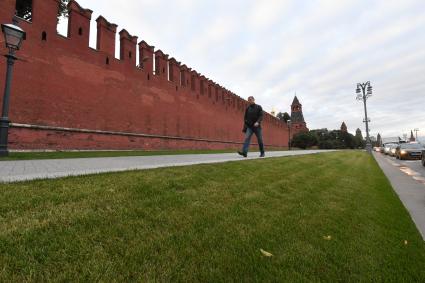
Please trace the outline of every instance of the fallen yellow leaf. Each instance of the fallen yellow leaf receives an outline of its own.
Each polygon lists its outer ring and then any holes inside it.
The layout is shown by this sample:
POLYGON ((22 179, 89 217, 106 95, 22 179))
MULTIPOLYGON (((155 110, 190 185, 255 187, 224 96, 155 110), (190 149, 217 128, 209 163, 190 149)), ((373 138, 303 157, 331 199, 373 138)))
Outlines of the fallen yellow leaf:
POLYGON ((261 253, 265 256, 270 257, 274 255, 262 249, 260 249, 261 253))
POLYGON ((406 241, 405 239, 404 244, 407 245, 408 243, 407 239, 406 241))
POLYGON ((328 236, 324 236, 322 237, 326 240, 331 240, 331 236, 329 235, 328 236))

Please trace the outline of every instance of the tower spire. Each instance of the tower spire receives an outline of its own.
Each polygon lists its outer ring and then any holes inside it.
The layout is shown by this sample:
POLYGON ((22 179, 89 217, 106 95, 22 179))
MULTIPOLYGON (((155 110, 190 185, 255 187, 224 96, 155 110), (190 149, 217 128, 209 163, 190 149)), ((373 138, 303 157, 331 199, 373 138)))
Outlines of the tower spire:
POLYGON ((413 142, 415 141, 415 138, 413 134, 413 133, 412 129, 411 132, 410 141, 413 142))
POLYGON ((340 128, 341 132, 343 132, 347 133, 348 131, 347 127, 344 121, 343 121, 340 128))
POLYGON ((292 123, 305 123, 302 111, 302 105, 299 101, 296 95, 295 96, 291 105, 291 119, 292 123))

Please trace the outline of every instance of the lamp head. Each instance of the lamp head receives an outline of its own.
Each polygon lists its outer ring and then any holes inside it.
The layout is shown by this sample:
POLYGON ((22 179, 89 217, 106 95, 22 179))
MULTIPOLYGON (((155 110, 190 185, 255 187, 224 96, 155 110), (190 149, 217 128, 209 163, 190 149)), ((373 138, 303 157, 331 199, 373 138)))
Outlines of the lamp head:
POLYGON ((1 24, 1 28, 5 38, 6 46, 8 48, 14 50, 19 50, 21 46, 22 42, 22 41, 26 39, 26 34, 24 30, 17 26, 12 24, 1 24))
POLYGON ((367 88, 367 94, 370 95, 372 94, 372 86, 369 85, 367 88))

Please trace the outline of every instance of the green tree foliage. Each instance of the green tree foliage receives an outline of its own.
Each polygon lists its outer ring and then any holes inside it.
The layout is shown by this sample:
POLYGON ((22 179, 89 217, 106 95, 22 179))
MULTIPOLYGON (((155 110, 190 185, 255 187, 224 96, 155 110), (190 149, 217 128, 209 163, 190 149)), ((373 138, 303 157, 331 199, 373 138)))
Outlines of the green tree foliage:
POLYGON ((342 146, 342 148, 348 148, 353 149, 356 147, 355 140, 353 135, 347 132, 341 132, 340 135, 341 142, 342 146))
POLYGON ((67 6, 69 2, 69 0, 61 0, 59 4, 58 17, 60 16, 67 17, 68 15, 68 11, 67 6))
POLYGON ((357 129, 356 132, 356 134, 354 138, 355 142, 355 147, 358 148, 364 148, 365 146, 365 141, 362 135, 362 133, 360 129, 357 129))
POLYGON ((19 17, 28 21, 32 21, 32 0, 17 0, 16 3, 16 15, 19 17))
POLYGON ((285 123, 292 118, 290 116, 287 112, 281 113, 283 112, 279 112, 276 116, 279 120, 286 122, 285 123))
MULTIPOLYGON (((305 143, 307 142, 301 142, 299 145, 297 139, 299 134, 295 135, 294 137, 292 145, 297 147, 304 148, 304 146, 310 147, 316 145, 321 149, 340 149, 357 148, 357 146, 355 138, 352 134, 338 130, 329 131, 328 129, 317 129, 309 131, 309 135, 314 136, 316 142, 305 143)), ((302 141, 308 138, 305 137, 301 137, 302 141)))
POLYGON ((308 132, 300 132, 293 136, 292 140, 291 141, 291 145, 294 147, 302 148, 303 149, 317 145, 318 141, 316 136, 314 133, 308 132))
MULTIPOLYGON (((16 3, 16 15, 19 17, 24 19, 28 21, 32 21, 32 0, 17 0, 16 3)), ((68 2, 69 4, 69 0, 62 0, 59 2, 58 13, 58 17, 62 16, 66 16, 68 15, 67 6, 68 2)))

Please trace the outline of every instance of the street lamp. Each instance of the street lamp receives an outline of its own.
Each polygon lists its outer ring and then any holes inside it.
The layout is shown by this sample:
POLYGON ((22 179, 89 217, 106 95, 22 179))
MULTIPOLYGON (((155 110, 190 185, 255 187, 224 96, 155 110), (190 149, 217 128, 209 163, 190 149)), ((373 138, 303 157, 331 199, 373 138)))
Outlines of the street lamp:
POLYGON ((291 150, 291 129, 292 123, 291 125, 291 120, 287 120, 287 124, 289 133, 288 144, 288 150, 291 150))
POLYGON ((4 35, 5 39, 6 46, 9 50, 9 53, 5 56, 7 59, 7 66, 5 86, 3 99, 2 114, 0 121, 0 157, 4 156, 8 156, 8 135, 9 121, 8 117, 9 107, 9 101, 11 85, 12 77, 13 66, 16 59, 18 59, 14 55, 16 51, 20 49, 22 42, 25 38, 26 34, 22 29, 14 24, 1 24, 1 29, 4 35))
POLYGON ((369 135, 369 129, 368 122, 370 122, 370 119, 368 119, 367 114, 366 100, 370 97, 372 96, 372 86, 370 85, 370 81, 365 82, 367 83, 358 83, 357 86, 356 91, 357 95, 356 99, 358 100, 362 100, 364 105, 365 117, 366 118, 362 121, 366 124, 366 149, 368 153, 372 153, 372 146, 369 135))

